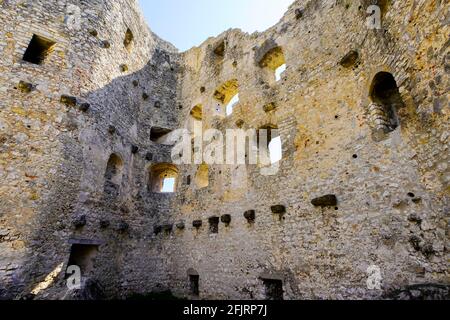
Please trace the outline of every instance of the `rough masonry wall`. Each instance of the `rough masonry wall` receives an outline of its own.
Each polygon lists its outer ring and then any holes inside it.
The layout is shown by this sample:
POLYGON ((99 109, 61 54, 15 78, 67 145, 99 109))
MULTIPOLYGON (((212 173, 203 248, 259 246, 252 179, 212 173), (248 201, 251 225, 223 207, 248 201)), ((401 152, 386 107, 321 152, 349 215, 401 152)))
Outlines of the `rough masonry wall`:
MULTIPOLYGON (((441 1, 393 1, 387 5, 382 30, 369 30, 366 26, 366 9, 370 1, 297 1, 278 24, 264 33, 246 34, 233 29, 183 54, 185 69, 182 82, 182 103, 187 109, 202 103, 204 128, 256 128, 269 124, 278 126, 283 144, 283 157, 279 174, 264 177, 256 166, 210 166, 209 187, 197 191, 194 184, 185 187, 172 221, 186 220, 187 229, 160 240, 174 261, 172 284, 178 294, 189 294, 188 269, 194 269, 200 276, 200 297, 207 298, 258 299, 267 297, 262 278, 282 279, 285 299, 309 298, 372 298, 386 296, 394 289, 416 284, 433 283, 448 284, 448 204, 449 180, 448 157, 448 30, 448 5, 441 1), (383 70, 394 76, 405 106, 398 111, 400 126, 381 141, 374 139, 369 121, 370 88, 375 75, 383 70), (238 79, 240 102, 231 116, 225 117, 223 109, 216 113, 215 90, 230 79, 238 79), (281 46, 288 66, 281 81, 268 80, 266 72, 257 62, 272 46, 281 46), (368 267, 375 264, 382 270, 383 290, 367 290, 368 267), (220 223, 218 235, 208 232, 208 217, 231 214, 231 225, 220 223), (336 207, 314 208, 311 199, 332 193, 339 199, 336 207), (359 53, 352 67, 343 67, 338 62, 352 51, 359 53), (224 38, 226 42, 225 57, 218 60, 213 51, 224 38), (270 210, 273 205, 285 205, 287 213, 281 218, 270 210), (256 222, 250 225, 242 214, 249 210, 256 210, 256 222), (263 107, 271 102, 277 106, 274 111, 265 112, 263 107), (192 228, 192 221, 202 219, 201 229, 192 228)), ((189 167, 180 181, 184 182, 187 175, 195 176, 196 167, 189 167)), ((186 121, 190 112, 185 109, 186 121)))
MULTIPOLYGON (((172 115, 175 104, 177 79, 177 64, 176 49, 163 41, 149 31, 141 15, 136 1, 59 1, 2 1, 0 19, 2 23, 0 49, 1 135, 0 246, 0 297, 17 297, 28 293, 59 266, 62 271, 55 280, 54 289, 39 293, 44 298, 63 298, 67 291, 64 280, 64 274, 70 251, 70 241, 102 244, 95 261, 93 277, 101 283, 106 296, 115 296, 127 283, 128 263, 138 266, 128 255, 137 244, 145 235, 143 224, 152 222, 154 201, 150 200, 146 188, 148 159, 147 154, 154 154, 156 159, 163 158, 168 149, 152 145, 149 139, 151 125, 166 127, 177 122, 172 115), (40 66, 21 61, 33 33, 56 42, 54 49, 40 66), (123 164, 122 176, 111 196, 105 182, 105 171, 110 155, 117 154, 123 164), (124 42, 128 27, 134 36, 128 49, 124 42), (20 81, 33 85, 30 92, 23 92, 18 85, 20 81), (144 231, 135 236, 128 232, 137 226, 144 231), (69 96, 62 104, 62 95, 69 96), (157 100, 161 108, 154 108, 157 100)), ((153 266, 146 261, 144 267, 161 270, 161 274, 141 271, 150 286, 164 277, 162 262, 155 261, 153 266)))
POLYGON ((389 296, 392 290, 418 284, 448 285, 448 209, 449 181, 448 154, 448 82, 449 78, 448 5, 443 1, 384 1, 383 29, 371 30, 366 27, 366 7, 376 1, 297 0, 277 25, 262 33, 248 34, 232 29, 182 54, 147 29, 136 1, 5 1, 0 2, 0 171, 0 298, 25 297, 54 270, 60 271, 36 297, 42 299, 72 298, 74 293, 67 290, 64 274, 73 244, 99 247, 91 271, 85 276, 95 281, 104 297, 111 298, 169 290, 182 298, 193 294, 189 276, 199 274, 199 298, 266 299, 267 294, 263 279, 283 282, 284 299, 313 298, 375 298, 389 296), (152 129, 174 129, 192 126, 191 109, 201 104, 204 129, 245 129, 277 126, 282 137, 283 157, 278 174, 265 177, 256 165, 234 166, 212 165, 207 168, 205 185, 205 165, 180 165, 176 194, 154 193, 149 188, 150 172, 154 165, 171 163, 171 147, 151 140, 152 129), (403 104, 397 111, 399 127, 380 136, 374 130, 379 110, 372 100, 373 80, 380 71, 393 75, 403 104), (57 43, 41 66, 25 62, 21 59, 34 33, 57 43), (288 69, 276 83, 271 72, 259 63, 267 52, 280 46, 288 69), (226 83, 230 89, 237 82, 240 101, 230 117, 215 98, 216 90, 226 83), (383 290, 367 290, 367 270, 372 264, 382 269, 383 290), (337 196, 337 206, 314 208, 311 199, 330 194, 337 196), (219 222, 218 233, 211 234, 208 221, 210 217, 231 218, 230 223, 219 222), (248 222, 243 213, 255 212, 255 222, 248 222))

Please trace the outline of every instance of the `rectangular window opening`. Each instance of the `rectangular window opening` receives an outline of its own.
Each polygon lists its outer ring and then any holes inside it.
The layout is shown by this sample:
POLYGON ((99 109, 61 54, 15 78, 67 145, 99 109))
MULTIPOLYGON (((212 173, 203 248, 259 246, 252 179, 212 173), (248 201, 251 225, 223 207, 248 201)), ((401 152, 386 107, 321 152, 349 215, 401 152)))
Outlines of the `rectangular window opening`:
POLYGON ((86 275, 94 269, 94 260, 98 252, 99 246, 95 245, 73 244, 71 248, 68 266, 74 266, 74 265, 79 267, 82 275, 86 275))
POLYGON ((34 64, 41 65, 53 50, 56 43, 55 42, 34 34, 23 57, 23 60, 34 64))

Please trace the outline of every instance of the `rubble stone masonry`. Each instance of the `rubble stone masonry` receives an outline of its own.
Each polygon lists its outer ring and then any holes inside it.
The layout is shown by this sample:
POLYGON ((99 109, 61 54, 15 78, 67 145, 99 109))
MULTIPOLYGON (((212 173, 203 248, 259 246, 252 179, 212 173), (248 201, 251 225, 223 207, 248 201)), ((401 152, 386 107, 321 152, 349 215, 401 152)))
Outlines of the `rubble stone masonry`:
POLYGON ((110 299, 170 291, 174 296, 207 299, 308 299, 449 298, 449 206, 450 184, 449 147, 450 6, 445 0, 299 0, 294 2, 279 23, 266 31, 249 34, 233 28, 183 53, 148 30, 136 0, 0 0, 0 299, 17 299, 32 296, 36 299, 69 299, 75 296, 66 286, 66 268, 73 263, 81 265, 86 286, 97 288, 98 297, 110 299), (171 156, 172 146, 161 139, 172 130, 192 127, 194 120, 201 120, 205 130, 278 128, 282 143, 283 156, 277 175, 262 175, 260 165, 174 165, 171 156), (373 30, 367 26, 367 8, 374 3, 381 8, 382 28, 373 30), (381 272, 381 288, 368 288, 369 267, 376 266, 381 272), (161 178, 176 178, 175 193, 159 193, 161 178), (227 117, 225 105, 237 91, 241 100, 227 117), (276 82, 274 70, 284 63, 287 69, 276 82))

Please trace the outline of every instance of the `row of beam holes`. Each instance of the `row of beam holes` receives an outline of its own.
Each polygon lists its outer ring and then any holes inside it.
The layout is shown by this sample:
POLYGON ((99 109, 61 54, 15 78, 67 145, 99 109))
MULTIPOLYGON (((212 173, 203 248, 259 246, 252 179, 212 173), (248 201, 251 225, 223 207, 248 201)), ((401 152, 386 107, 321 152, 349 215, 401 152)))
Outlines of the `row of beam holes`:
MULTIPOLYGON (((48 57, 54 50, 56 42, 34 34, 24 54, 23 59, 25 61, 34 64, 39 65, 43 64, 48 57)), ((122 176, 123 161, 117 154, 112 154, 108 161, 105 173, 105 192, 112 195, 118 195, 122 176)), ((169 170, 161 183, 149 183, 149 186, 152 185, 152 189, 156 192, 174 192, 176 183, 176 177, 174 176, 174 172, 179 173, 175 170, 169 170), (161 185, 161 187, 155 187, 161 185)), ((152 135, 153 139, 151 140, 160 143, 164 143, 164 140, 168 132, 163 129, 153 128, 152 135)), ((128 51, 131 51, 133 43, 134 37, 130 29, 127 29, 124 41, 124 45, 128 51)), ((153 170, 151 176, 154 176, 153 170)))

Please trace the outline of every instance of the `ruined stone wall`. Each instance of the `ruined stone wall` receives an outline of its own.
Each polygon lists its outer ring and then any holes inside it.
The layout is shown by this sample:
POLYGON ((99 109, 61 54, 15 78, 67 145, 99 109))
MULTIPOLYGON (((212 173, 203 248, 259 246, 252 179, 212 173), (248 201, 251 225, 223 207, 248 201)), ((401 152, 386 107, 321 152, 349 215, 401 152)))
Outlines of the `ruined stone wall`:
POLYGON ((198 190, 194 183, 186 186, 186 176, 195 177, 197 166, 186 168, 180 181, 184 184, 178 207, 173 210, 172 222, 185 221, 186 229, 167 236, 160 235, 160 243, 173 262, 172 283, 174 291, 182 295, 189 294, 188 269, 194 269, 200 276, 200 297, 205 298, 253 299, 266 297, 262 277, 283 280, 284 298, 368 298, 381 297, 394 288, 423 283, 448 283, 448 126, 448 4, 442 1, 391 1, 383 9, 383 26, 381 30, 369 30, 366 26, 366 9, 370 1, 297 1, 277 25, 263 33, 245 34, 238 30, 230 30, 183 54, 185 70, 182 80, 181 97, 187 123, 191 107, 203 104, 203 124, 205 129, 258 128, 270 124, 278 126, 283 144, 283 158, 279 173, 273 176, 263 176, 257 166, 210 166, 209 187, 198 190), (381 71, 390 72, 395 79, 404 105, 398 111, 400 127, 380 139, 375 137, 370 124, 371 84, 376 74, 381 71), (281 46, 288 69, 277 83, 267 77, 267 71, 259 65, 260 58, 274 46, 281 46), (230 79, 238 79, 240 103, 227 118, 214 97, 215 90, 230 79), (368 267, 379 266, 383 277, 382 290, 367 290, 368 267), (338 199, 337 207, 317 208, 311 204, 311 199, 333 193, 338 199), (231 214, 231 224, 220 223, 218 234, 209 234, 208 217, 231 214), (255 210, 257 220, 250 225, 243 216, 247 210, 255 210), (217 57, 214 50, 224 39, 226 43, 224 58, 217 57), (270 210, 273 205, 286 206, 286 213, 281 217, 270 210), (276 110, 265 112, 264 106, 270 103, 276 104, 276 110), (199 230, 191 225, 194 220, 204 221, 199 230), (352 51, 358 53, 352 62, 352 51))
POLYGON ((425 283, 448 285, 448 162, 448 80, 449 76, 448 27, 448 5, 443 1, 383 1, 383 28, 377 31, 366 28, 366 7, 375 1, 297 0, 278 24, 263 33, 248 34, 232 29, 182 54, 152 33, 145 25, 136 1, 0 1, 0 172, 0 298, 23 297, 60 265, 61 269, 50 286, 38 294, 38 298, 70 298, 64 278, 72 244, 99 245, 92 270, 87 276, 99 283, 106 298, 169 290, 182 297, 192 294, 188 274, 198 274, 200 298, 263 299, 267 293, 262 278, 283 282, 284 299, 313 298, 378 298, 389 294, 392 290, 425 283), (192 126, 191 108, 201 104, 203 129, 256 129, 270 125, 278 127, 284 148, 278 174, 265 176, 258 165, 210 165, 205 186, 204 165, 178 165, 177 193, 156 193, 149 189, 149 174, 154 165, 171 163, 171 147, 151 140, 152 128, 170 130, 192 126), (392 74, 399 89, 396 96, 398 125, 392 132, 378 132, 376 128, 386 126, 382 107, 372 96, 374 79, 380 71, 392 74), (41 65, 26 63, 22 59, 33 33, 57 43, 41 65), (277 83, 261 61, 268 52, 281 47, 288 70, 277 83), (215 97, 217 89, 226 83, 238 86, 240 101, 229 117, 215 97), (368 266, 379 266, 383 276, 382 290, 367 290, 368 266), (337 197, 337 205, 316 208, 310 200, 330 193, 337 197), (219 222, 218 234, 209 232, 208 218, 232 218, 230 223, 219 222), (248 222, 243 213, 254 210, 255 222, 248 222))

